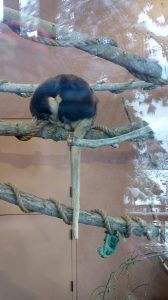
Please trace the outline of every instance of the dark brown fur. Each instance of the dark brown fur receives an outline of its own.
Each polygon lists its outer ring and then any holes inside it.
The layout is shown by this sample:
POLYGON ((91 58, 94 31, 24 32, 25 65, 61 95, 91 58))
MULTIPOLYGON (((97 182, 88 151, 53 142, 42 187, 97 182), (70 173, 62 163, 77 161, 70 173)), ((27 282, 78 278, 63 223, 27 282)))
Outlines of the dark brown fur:
POLYGON ((58 120, 64 123, 65 119, 71 122, 75 122, 87 118, 93 118, 96 114, 97 104, 97 100, 95 96, 93 91, 87 82, 81 78, 74 75, 66 75, 62 74, 44 81, 35 91, 30 103, 30 110, 33 116, 37 119, 42 120, 58 118, 58 120), (57 114, 53 117, 53 109, 49 101, 49 98, 55 98, 59 96, 61 99, 57 114))
MULTIPOLYGON (((33 117, 39 120, 44 120, 59 121, 66 127, 68 124, 68 130, 74 130, 74 136, 83 138, 92 125, 94 119, 96 115, 97 105, 97 100, 92 89, 87 82, 79 77, 72 75, 59 75, 55 77, 48 79, 37 88, 30 102, 30 109, 33 117)), ((80 159, 81 149, 80 147, 72 146, 71 155, 71 169, 72 191, 73 215, 72 229, 74 238, 78 239, 78 227, 80 207, 80 159)))

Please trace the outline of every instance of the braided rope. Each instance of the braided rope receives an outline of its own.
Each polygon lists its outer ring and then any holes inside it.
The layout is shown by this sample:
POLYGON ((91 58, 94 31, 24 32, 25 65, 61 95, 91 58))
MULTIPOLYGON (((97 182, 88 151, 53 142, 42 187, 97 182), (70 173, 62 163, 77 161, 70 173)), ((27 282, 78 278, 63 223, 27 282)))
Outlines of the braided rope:
POLYGON ((111 217, 106 214, 103 210, 99 209, 95 209, 91 212, 99 214, 101 216, 106 228, 107 232, 112 235, 113 234, 117 231, 113 229, 111 223, 109 221, 111 217))
POLYGON ((31 211, 27 209, 24 205, 21 197, 20 192, 15 185, 14 185, 10 183, 6 183, 5 185, 9 187, 13 193, 15 197, 16 201, 16 202, 21 210, 25 213, 29 213, 31 211))
MULTIPOLYGON (((14 195, 16 200, 16 202, 20 209, 25 213, 28 213, 32 210, 28 210, 23 203, 20 192, 16 186, 10 183, 6 183, 5 185, 10 188, 14 195)), ((60 215, 60 216, 66 224, 71 225, 71 220, 70 222, 66 215, 64 211, 64 206, 61 204, 56 200, 52 198, 51 198, 47 199, 47 200, 53 203, 58 211, 60 215)))
POLYGON ((132 219, 128 216, 127 215, 125 216, 120 217, 125 221, 126 225, 125 223, 126 227, 126 233, 124 234, 125 238, 129 238, 131 236, 132 232, 132 222, 131 224, 132 219))
POLYGON ((146 236, 148 240, 152 240, 152 237, 147 228, 146 222, 142 219, 138 217, 132 217, 132 220, 136 222, 143 228, 145 236, 146 236))
MULTIPOLYGON (((146 222, 142 219, 138 217, 136 217, 122 216, 121 218, 125 221, 126 225, 125 223, 126 229, 126 233, 124 235, 125 238, 129 238, 131 236, 132 232, 132 221, 134 221, 140 225, 143 228, 144 234, 147 238, 148 240, 152 240, 152 237, 149 232, 147 228, 146 222)), ((111 217, 107 215, 104 211, 99 209, 96 209, 91 212, 99 214, 102 218, 103 222, 104 222, 105 226, 106 229, 109 234, 114 234, 115 230, 112 227, 111 223, 109 222, 111 217)))
POLYGON ((60 47, 62 46, 61 42, 60 42, 56 40, 54 40, 50 38, 45 37, 38 35, 37 37, 33 36, 34 37, 27 37, 26 35, 22 36, 25 38, 33 41, 36 42, 49 46, 53 46, 60 47))
MULTIPOLYGON (((107 135, 108 137, 112 137, 116 136, 114 133, 114 131, 103 125, 97 125, 91 128, 94 129, 101 131, 107 135)), ((117 143, 116 145, 112 145, 110 146, 114 148, 118 148, 118 147, 117 143)))
MULTIPOLYGON (((147 238, 148 240, 152 240, 152 237, 147 228, 146 222, 142 219, 138 217, 121 216, 123 217, 121 217, 126 223, 126 233, 123 235, 127 238, 131 236, 132 230, 132 225, 131 221, 133 221, 137 223, 143 228, 144 234, 147 238)), ((110 221, 112 217, 108 216, 103 210, 98 209, 94 209, 92 212, 100 215, 104 223, 106 229, 108 233, 112 235, 114 234, 118 234, 117 230, 114 229, 110 221)), ((16 202, 19 207, 24 213, 28 213, 32 211, 28 209, 27 209, 23 203, 20 191, 18 189, 16 186, 10 183, 6 183, 5 185, 10 188, 13 193, 16 200, 16 202)), ((66 224, 71 225, 72 223, 66 215, 64 211, 65 210, 64 205, 60 204, 57 200, 51 198, 47 199, 47 200, 53 203, 58 211, 60 215, 60 216, 66 224)), ((160 235, 163 242, 164 239, 165 231, 165 227, 161 225, 160 230, 160 235)))
MULTIPOLYGON (((38 37, 31 37, 31 38, 25 35, 21 35, 25 38, 36 42, 42 43, 49 46, 74 47, 87 52, 91 54, 96 55, 105 59, 113 62, 113 59, 111 57, 113 53, 113 49, 109 49, 108 45, 109 46, 118 47, 117 43, 111 39, 110 39, 106 37, 96 38, 91 40, 89 39, 81 40, 83 39, 75 39, 72 41, 59 40, 54 40, 51 38, 46 37, 42 35, 38 35, 38 37)), ((132 74, 139 79, 154 83, 156 85, 162 85, 160 86, 167 84, 167 80, 160 78, 155 77, 155 73, 154 75, 150 74, 148 65, 147 64, 147 60, 142 58, 138 56, 132 55, 130 59, 130 55, 125 52, 123 55, 126 56, 128 55, 128 63, 124 67, 132 74), (139 62, 141 62, 143 70, 136 70, 136 66, 137 62, 139 65, 139 62), (135 59, 135 63, 134 65, 134 61, 135 59)), ((7 24, 14 32, 20 35, 20 28, 19 26, 14 28, 8 24, 7 24)))
POLYGON ((164 226, 162 222, 161 224, 160 229, 160 239, 161 243, 163 243, 164 245, 165 241, 165 224, 164 226))
POLYGON ((47 199, 47 200, 53 203, 58 211, 60 215, 60 216, 67 225, 71 225, 72 223, 67 217, 64 211, 64 208, 62 204, 61 204, 56 200, 52 198, 51 198, 47 199))
POLYGON ((107 127, 103 125, 97 125, 91 128, 101 131, 106 134, 110 137, 114 137, 114 132, 112 132, 112 130, 107 127))
MULTIPOLYGON (((16 186, 10 183, 6 183, 5 185, 11 189, 15 197, 16 201, 16 202, 19 207, 23 212, 28 213, 31 211, 29 210, 24 206, 21 196, 20 192, 16 186)), ((60 216, 66 224, 71 225, 71 220, 70 222, 66 215, 64 211, 64 208, 62 204, 61 204, 56 200, 52 198, 50 198, 48 199, 47 200, 53 203, 58 211, 60 215, 60 216)))

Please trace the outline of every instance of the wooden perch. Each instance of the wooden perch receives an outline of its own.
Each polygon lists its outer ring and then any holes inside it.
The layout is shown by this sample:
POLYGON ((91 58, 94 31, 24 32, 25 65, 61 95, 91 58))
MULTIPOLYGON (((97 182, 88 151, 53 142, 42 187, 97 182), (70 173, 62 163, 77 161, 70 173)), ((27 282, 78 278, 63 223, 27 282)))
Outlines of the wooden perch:
POLYGON ((106 139, 100 139, 95 141, 91 140, 79 139, 74 139, 72 143, 72 145, 76 145, 76 146, 93 148, 102 147, 112 145, 119 144, 123 142, 129 141, 139 138, 139 140, 142 140, 144 136, 145 136, 151 133, 151 129, 149 126, 145 126, 145 127, 138 129, 126 134, 124 134, 120 136, 115 137, 106 139))
MULTIPOLYGON (((20 196, 22 200, 24 207, 28 210, 32 212, 37 212, 46 215, 54 217, 61 218, 61 217, 56 205, 52 201, 43 199, 33 195, 20 191, 20 196)), ((153 224, 149 224, 145 223, 145 229, 138 223, 132 220, 131 221, 131 231, 133 235, 138 236, 146 236, 146 230, 150 231, 150 236, 153 238, 159 237, 160 231, 159 227, 153 224)), ((79 223, 93 226, 102 227, 106 227, 100 215, 92 212, 84 211, 80 211, 79 223)), ((13 192, 10 187, 4 184, 0 184, 0 199, 10 203, 16 205, 16 201, 15 196, 13 192)), ((109 217, 109 221, 112 229, 119 231, 121 235, 125 235, 127 231, 126 225, 125 221, 121 218, 117 218, 109 217)), ((67 218, 70 222, 72 219, 72 213, 73 213, 71 208, 64 205, 61 205, 67 218)))
POLYGON ((38 86, 38 84, 21 84, 9 82, 5 80, 1 79, 0 82, 0 92, 4 93, 17 94, 19 96, 24 97, 28 97, 33 94, 35 90, 38 86))
MULTIPOLYGON (((153 133, 151 129, 146 122, 142 121, 144 122, 139 122, 130 124, 126 126, 115 127, 111 129, 111 136, 114 136, 114 138, 108 138, 106 134, 96 129, 91 129, 87 134, 85 139, 74 139, 73 144, 74 145, 93 148, 105 146, 110 145, 119 144, 125 141, 135 141, 153 138, 153 133)), ((34 121, 28 122, 1 121, 0 122, 0 136, 23 136, 28 135, 34 125, 34 121)), ((57 127, 52 125, 47 125, 34 136, 39 137, 46 139, 51 139, 55 141, 60 141, 67 140, 68 134, 66 130, 61 127, 57 127)))
MULTIPOLYGON (((36 39, 37 42, 45 43, 45 37, 47 45, 63 47, 74 47, 107 60, 123 67, 133 75, 140 79, 149 83, 129 81, 125 83, 118 83, 114 84, 104 83, 97 83, 91 87, 96 91, 102 91, 107 90, 114 93, 118 93, 127 89, 140 88, 153 88, 160 85, 164 85, 168 84, 168 76, 166 72, 166 66, 161 66, 158 62, 140 57, 127 52, 117 46, 112 40, 105 38, 94 39, 90 40, 87 36, 77 32, 71 32, 65 27, 60 27, 55 24, 42 20, 38 19, 40 27, 49 35, 43 35, 41 40, 36 39), (49 44, 49 39, 53 41, 49 44)), ((88 147, 92 148, 118 144, 128 141, 141 141, 145 139, 153 138, 153 132, 146 122, 140 122, 136 123, 132 123, 127 126, 121 126, 116 128, 112 128, 110 132, 110 137, 106 134, 97 129, 91 129, 85 139, 73 139, 72 144, 81 147, 88 147)), ((122 235, 126 235, 130 226, 132 234, 139 236, 149 236, 155 238, 159 236, 160 232, 159 227, 153 224, 143 224, 132 219, 129 223, 120 218, 109 217, 109 222, 113 230, 119 231, 122 235)), ((27 210, 61 218, 60 212, 57 206, 53 201, 45 200, 29 194, 22 192, 20 194, 24 206, 27 210)), ((0 136, 23 136, 28 135, 34 126, 34 122, 14 122, 0 121, 0 136)), ((32 94, 36 88, 38 84, 26 85, 20 85, 4 82, 3 79, 0 83, 0 92, 4 92, 15 93, 21 96, 28 96, 32 94)), ((56 141, 67 140, 67 133, 63 128, 47 124, 35 136, 56 141)), ((105 223, 103 219, 99 214, 80 210, 79 223, 101 227, 105 227, 105 223)), ((5 201, 16 204, 15 195, 9 186, 0 184, 0 198, 5 201)), ((4 16, 5 23, 16 21, 20 22, 19 12, 5 7, 4 16)), ((72 222, 72 209, 62 204, 67 221, 72 222)), ((20 31, 14 30, 11 25, 11 29, 20 35, 20 31)), ((40 36, 40 31, 37 31, 40 36)), ((28 38, 28 36, 23 37, 28 38)))
MULTIPOLYGON (((74 31, 75 30, 71 31, 68 30, 70 29, 65 26, 59 26, 55 23, 51 22, 38 18, 31 16, 32 19, 36 19, 37 23, 35 24, 39 24, 39 28, 49 35, 49 37, 54 39, 58 36, 63 38, 65 40, 70 40, 68 39, 74 40, 79 39, 83 39, 87 38, 87 35, 74 31)), ((8 7, 4 7, 4 22, 11 22, 15 21, 20 22, 20 15, 19 11, 13 9, 8 7)))
MULTIPOLYGON (((112 62, 123 67, 136 77, 142 80, 160 85, 167 84, 168 80, 168 74, 167 69, 168 69, 167 65, 162 66, 158 62, 153 60, 149 60, 133 54, 129 53, 122 49, 118 47, 114 41, 104 37, 98 39, 94 39, 90 40, 87 36, 81 33, 72 31, 71 34, 66 27, 60 27, 53 23, 48 22, 44 20, 37 19, 37 23, 48 34, 50 38, 55 39, 56 37, 58 42, 51 43, 52 46, 75 47, 79 49, 112 62)), ((15 10, 5 7, 4 12, 4 22, 9 22, 16 21, 20 22, 19 16, 19 12, 15 10)), ((45 37, 43 35, 44 39, 38 41, 44 43, 45 37)))
MULTIPOLYGON (((142 89, 152 89, 158 87, 154 83, 150 83, 142 81, 135 81, 131 80, 131 81, 120 83, 100 83, 92 84, 90 85, 93 90, 101 92, 102 91, 108 91, 112 93, 118 94, 124 92, 125 90, 142 89)), ((20 84, 9 82, 5 80, 1 79, 0 82, 0 92, 7 93, 16 94, 19 96, 24 97, 28 97, 32 95, 37 87, 38 87, 38 84, 20 84)))

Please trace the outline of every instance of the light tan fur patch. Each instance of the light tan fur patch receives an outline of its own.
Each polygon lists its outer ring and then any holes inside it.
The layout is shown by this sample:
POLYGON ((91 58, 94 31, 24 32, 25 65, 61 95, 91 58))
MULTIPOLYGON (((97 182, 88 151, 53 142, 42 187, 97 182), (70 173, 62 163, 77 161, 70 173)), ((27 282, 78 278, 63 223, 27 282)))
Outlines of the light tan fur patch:
POLYGON ((50 97, 48 99, 48 103, 52 114, 55 120, 58 120, 58 109, 59 105, 62 100, 60 96, 58 96, 60 95, 56 96, 56 98, 50 97))

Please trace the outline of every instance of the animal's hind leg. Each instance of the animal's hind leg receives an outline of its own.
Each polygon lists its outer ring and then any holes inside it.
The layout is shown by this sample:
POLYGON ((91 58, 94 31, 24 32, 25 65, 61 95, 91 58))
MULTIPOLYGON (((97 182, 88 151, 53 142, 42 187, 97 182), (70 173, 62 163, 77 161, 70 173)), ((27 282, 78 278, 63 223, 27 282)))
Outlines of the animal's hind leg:
POLYGON ((86 133, 88 132, 91 127, 93 123, 93 119, 91 118, 89 119, 84 119, 79 122, 75 128, 74 133, 74 137, 82 138, 85 137, 86 133))

